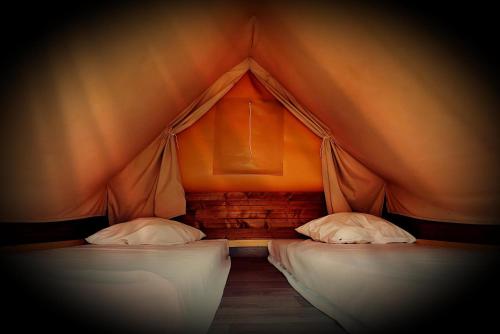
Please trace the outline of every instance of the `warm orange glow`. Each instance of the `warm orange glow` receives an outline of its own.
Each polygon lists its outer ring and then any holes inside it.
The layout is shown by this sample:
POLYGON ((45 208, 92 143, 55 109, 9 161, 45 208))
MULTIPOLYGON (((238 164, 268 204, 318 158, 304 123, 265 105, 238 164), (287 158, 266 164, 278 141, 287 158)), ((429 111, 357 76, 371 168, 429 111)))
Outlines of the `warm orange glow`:
MULTIPOLYGON (((179 149, 179 159, 183 183, 186 191, 322 191, 321 164, 319 155, 321 140, 316 136, 283 107, 284 113, 283 176, 247 174, 219 175, 213 175, 213 159, 215 112, 214 107, 194 125, 178 135, 179 149)), ((274 99, 252 76, 247 74, 238 83, 221 101, 233 98, 268 99, 274 99)))
POLYGON ((218 103, 216 107, 214 142, 213 174, 250 174, 283 175, 283 116, 286 111, 278 101, 243 98, 227 98, 218 103))
POLYGON ((100 215, 106 212, 106 183, 152 142, 173 118, 226 70, 246 57, 248 52, 248 15, 230 6, 213 11, 202 10, 190 15, 190 8, 176 8, 175 4, 154 5, 151 10, 129 11, 87 25, 83 24, 66 34, 57 34, 57 40, 47 42, 47 50, 31 56, 8 88, 10 98, 6 107, 2 106, 1 115, 8 115, 9 122, 0 122, 2 129, 2 176, 7 175, 2 183, 4 195, 0 204, 0 221, 50 221, 100 215))
MULTIPOLYGON (((337 145, 384 181, 388 207, 391 211, 420 218, 459 222, 497 224, 500 211, 500 142, 498 134, 498 91, 472 62, 433 30, 387 12, 355 6, 284 5, 279 2, 257 2, 247 3, 223 1, 209 6, 154 5, 148 9, 119 11, 57 33, 47 39, 12 70, 15 75, 5 86, 1 109, 2 196, 0 200, 0 221, 54 221, 106 214, 106 184, 159 135, 172 120, 218 78, 247 57, 251 57, 291 94, 298 103, 324 122, 334 136, 337 145)), ((181 169, 187 190, 274 190, 321 191, 319 140, 287 111, 284 118, 283 176, 257 175, 212 176, 213 161, 214 115, 212 110, 192 128, 179 135, 181 169)), ((266 98, 271 96, 247 77, 226 97, 266 98)), ((347 183, 344 191, 354 198, 371 187, 347 183)))

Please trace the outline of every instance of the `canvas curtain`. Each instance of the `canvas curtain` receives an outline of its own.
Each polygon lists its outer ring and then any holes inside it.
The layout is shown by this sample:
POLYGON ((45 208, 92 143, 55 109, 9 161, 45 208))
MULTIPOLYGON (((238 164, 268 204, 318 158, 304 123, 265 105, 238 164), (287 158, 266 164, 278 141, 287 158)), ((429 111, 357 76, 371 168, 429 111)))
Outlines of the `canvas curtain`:
POLYGON ((327 126, 297 102, 294 97, 262 68, 258 63, 250 58, 250 70, 256 77, 286 108, 315 134, 323 139, 321 153, 323 184, 328 213, 352 211, 365 212, 380 215, 382 208, 384 196, 384 181, 376 175, 336 144, 334 139, 327 126))
POLYGON ((215 105, 234 85, 247 71, 249 67, 247 59, 218 79, 214 84, 205 91, 176 117, 163 132, 153 142, 147 149, 142 152, 110 181, 108 185, 108 215, 110 224, 126 221, 137 217, 152 216, 171 218, 185 213, 185 195, 181 180, 177 157, 176 134, 184 130, 192 125, 215 105))
POLYGON ((296 117, 314 133, 323 139, 321 150, 323 185, 328 212, 360 211, 380 215, 384 196, 384 182, 335 143, 334 139, 328 128, 310 112, 304 108, 275 80, 259 65, 253 59, 248 58, 225 74, 174 119, 163 133, 155 139, 153 143, 112 179, 108 185, 108 216, 111 224, 143 216, 155 216, 169 218, 185 214, 185 198, 178 164, 175 135, 191 126, 215 105, 236 83, 248 70, 296 117))

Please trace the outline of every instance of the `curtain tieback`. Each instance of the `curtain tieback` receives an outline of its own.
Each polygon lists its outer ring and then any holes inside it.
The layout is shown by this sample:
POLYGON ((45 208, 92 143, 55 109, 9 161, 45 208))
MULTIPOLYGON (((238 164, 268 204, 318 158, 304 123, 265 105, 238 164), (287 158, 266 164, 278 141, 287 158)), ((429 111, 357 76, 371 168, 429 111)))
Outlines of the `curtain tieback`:
POLYGON ((336 142, 331 134, 326 134, 328 135, 325 135, 321 138, 323 139, 320 148, 320 157, 322 157, 323 151, 323 150, 326 140, 336 142))
POLYGON ((174 141, 178 151, 179 149, 177 134, 174 132, 173 128, 167 128, 163 133, 165 138, 168 139, 170 137, 172 137, 174 141))

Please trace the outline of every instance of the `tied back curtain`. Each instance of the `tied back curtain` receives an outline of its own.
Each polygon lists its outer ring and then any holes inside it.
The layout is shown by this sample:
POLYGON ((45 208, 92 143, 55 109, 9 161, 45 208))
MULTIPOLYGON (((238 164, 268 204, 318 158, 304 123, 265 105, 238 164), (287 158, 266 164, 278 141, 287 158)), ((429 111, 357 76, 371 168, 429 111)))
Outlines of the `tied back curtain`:
POLYGON ((250 70, 263 85, 267 89, 296 117, 314 133, 323 139, 321 153, 323 184, 328 213, 356 211, 380 215, 382 209, 384 197, 384 181, 335 143, 334 139, 327 126, 318 119, 309 111, 300 105, 289 92, 257 63, 250 58, 250 70))
POLYGON ((286 90, 252 59, 248 58, 221 77, 199 97, 176 117, 162 134, 111 180, 108 185, 108 216, 111 224, 145 216, 154 216, 169 218, 185 214, 185 198, 178 163, 175 136, 192 125, 214 106, 236 83, 248 70, 296 117, 314 133, 323 139, 321 150, 323 184, 328 212, 361 211, 379 215, 382 207, 384 195, 384 182, 336 144, 327 126, 299 104, 286 90))
POLYGON ((161 134, 129 164, 115 176, 111 180, 108 185, 108 213, 110 225, 139 217, 154 216, 169 218, 185 214, 185 196, 180 174, 177 157, 176 134, 191 126, 215 105, 249 69, 247 59, 225 74, 220 78, 177 116, 170 124, 168 128, 161 134))

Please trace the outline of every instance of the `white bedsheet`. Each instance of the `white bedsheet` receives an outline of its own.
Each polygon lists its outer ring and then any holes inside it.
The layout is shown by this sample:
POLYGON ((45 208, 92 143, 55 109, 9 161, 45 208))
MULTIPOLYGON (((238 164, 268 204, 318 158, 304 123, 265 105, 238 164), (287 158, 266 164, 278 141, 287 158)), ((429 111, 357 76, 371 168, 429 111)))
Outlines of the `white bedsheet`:
MULTIPOLYGON (((269 244, 269 261, 285 275, 292 286, 312 304, 339 322, 350 333, 370 332, 411 331, 413 325, 417 325, 428 319, 439 320, 448 307, 451 313, 459 309, 461 314, 472 315, 476 309, 484 307, 484 303, 479 305, 469 303, 469 297, 479 291, 491 294, 491 298, 499 297, 497 281, 492 285, 493 280, 497 278, 498 248, 464 246, 452 243, 418 241, 414 244, 388 244, 384 245, 364 244, 327 244, 310 240, 272 240, 269 244), (492 288, 496 291, 487 290, 492 288)), ((492 321, 485 313, 484 319, 480 316, 473 321, 492 321)), ((470 318, 461 319, 456 319, 458 326, 470 318)), ((480 295, 473 300, 484 300, 480 295)), ((483 323, 477 323, 479 329, 483 323)), ((474 328, 475 324, 469 324, 474 328)))
POLYGON ((126 329, 127 332, 148 333, 203 333, 207 332, 219 305, 230 268, 227 240, 202 240, 183 245, 163 246, 112 246, 90 245, 33 252, 15 255, 14 262, 23 275, 31 275, 34 279, 30 281, 49 299, 58 303, 69 314, 82 314, 84 319, 96 322, 98 328, 126 329))

